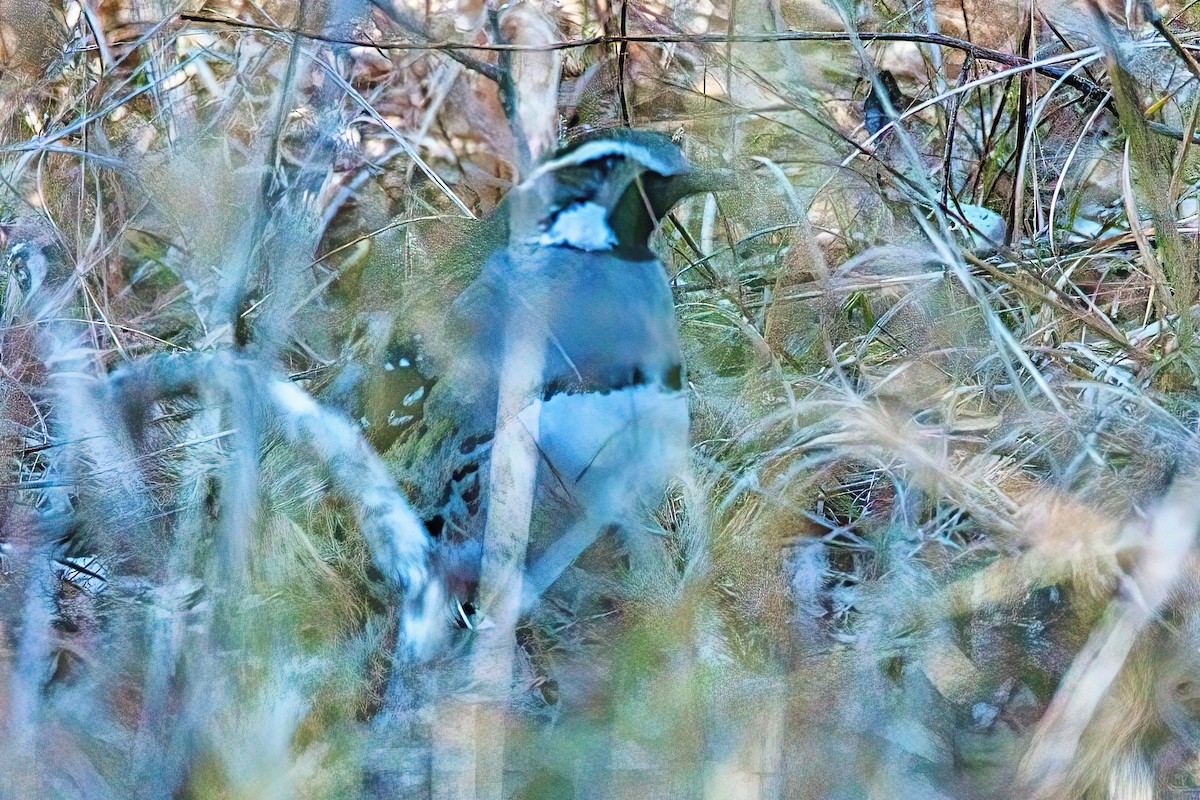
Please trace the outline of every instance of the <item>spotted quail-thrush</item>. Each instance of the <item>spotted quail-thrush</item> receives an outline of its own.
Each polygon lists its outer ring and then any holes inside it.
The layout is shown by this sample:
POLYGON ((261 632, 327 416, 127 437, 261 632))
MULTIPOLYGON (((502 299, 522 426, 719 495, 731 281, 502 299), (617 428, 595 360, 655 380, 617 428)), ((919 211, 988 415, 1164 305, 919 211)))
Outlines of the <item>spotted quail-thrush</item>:
POLYGON ((386 378, 399 388, 386 418, 409 424, 388 455, 439 547, 451 589, 468 608, 478 571, 488 503, 490 463, 505 342, 526 333, 544 344, 544 358, 533 381, 532 402, 518 416, 535 435, 538 460, 524 593, 527 603, 538 597, 603 531, 617 530, 634 561, 657 547, 638 517, 658 502, 669 478, 681 468, 687 452, 688 416, 678 335, 668 277, 648 241, 662 217, 685 196, 727 186, 727 176, 692 167, 672 141, 651 132, 619 131, 573 143, 542 164, 509 193, 492 224, 508 231, 474 280, 450 306, 440 350, 445 358, 420 360, 419 350, 398 349, 384 367, 386 378), (425 384, 406 385, 398 373, 418 369, 431 376, 425 384))

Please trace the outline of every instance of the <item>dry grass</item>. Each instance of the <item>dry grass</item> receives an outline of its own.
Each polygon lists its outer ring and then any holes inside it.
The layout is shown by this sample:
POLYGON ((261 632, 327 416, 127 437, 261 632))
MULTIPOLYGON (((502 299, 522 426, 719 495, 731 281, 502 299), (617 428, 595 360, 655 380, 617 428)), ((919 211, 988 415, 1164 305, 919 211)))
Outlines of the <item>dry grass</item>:
POLYGON ((127 0, 101 4, 0 0, 0 216, 8 243, 39 242, 52 259, 40 290, 15 273, 0 278, 0 793, 7 797, 294 797, 402 796, 816 798, 1188 798, 1200 791, 1200 615, 1197 280, 1200 169, 1194 9, 1073 5, 918 5, 787 2, 517 4, 492 26, 485 4, 127 0), (417 544, 390 538, 411 524, 383 467, 337 415, 339 376, 416 334, 434 342, 445 307, 503 235, 486 219, 535 155, 561 135, 624 125, 676 134, 693 162, 736 169, 740 189, 687 201, 654 242, 673 278, 688 370, 694 457, 655 518, 673 557, 657 571, 613 571, 618 543, 602 541, 564 577, 560 594, 517 623, 512 687, 501 715, 455 681, 478 633, 422 630, 440 603, 417 544), (862 105, 884 70, 898 79, 898 122, 871 136, 862 105))

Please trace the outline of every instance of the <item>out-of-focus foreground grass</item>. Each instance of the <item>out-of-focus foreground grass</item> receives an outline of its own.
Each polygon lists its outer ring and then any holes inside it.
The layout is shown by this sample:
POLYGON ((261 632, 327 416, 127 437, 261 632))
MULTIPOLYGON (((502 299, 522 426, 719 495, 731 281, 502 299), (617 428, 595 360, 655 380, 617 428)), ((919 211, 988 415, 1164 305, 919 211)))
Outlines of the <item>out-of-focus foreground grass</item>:
POLYGON ((8 242, 45 242, 50 265, 38 296, 25 273, 0 278, 0 789, 9 797, 341 797, 1184 798, 1200 793, 1200 446, 1198 259, 1200 76, 1191 5, 847 2, 814 0, 430 2, 0 0, 0 215, 8 242), (437 682, 473 635, 421 666, 395 662, 399 606, 375 562, 361 504, 320 454, 321 429, 302 435, 265 413, 255 378, 222 356, 235 350, 330 401, 347 365, 378 359, 388 340, 430 331, 493 241, 481 223, 522 170, 521 129, 532 151, 581 132, 625 125, 673 134, 694 162, 737 170, 741 189, 690 200, 665 222, 654 245, 670 269, 686 351, 694 455, 656 519, 676 561, 658 576, 572 569, 577 602, 542 609, 519 626, 516 677, 500 721, 478 718, 468 690, 437 682), (136 421, 121 404, 133 384, 108 381, 165 352, 212 356, 215 367, 187 393, 150 399, 136 421), (405 707, 405 682, 433 704, 405 707))

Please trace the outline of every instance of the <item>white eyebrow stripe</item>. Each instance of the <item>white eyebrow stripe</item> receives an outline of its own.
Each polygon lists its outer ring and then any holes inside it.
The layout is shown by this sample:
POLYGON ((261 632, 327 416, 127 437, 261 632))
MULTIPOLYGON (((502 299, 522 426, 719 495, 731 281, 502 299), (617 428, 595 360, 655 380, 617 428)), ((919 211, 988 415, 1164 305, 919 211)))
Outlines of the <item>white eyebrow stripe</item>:
POLYGON ((672 162, 653 155, 649 149, 643 146, 617 140, 602 140, 583 144, 565 155, 541 165, 527 179, 533 181, 552 171, 567 167, 580 165, 607 157, 616 155, 634 158, 639 163, 658 174, 667 177, 678 175, 687 169, 686 163, 672 162))

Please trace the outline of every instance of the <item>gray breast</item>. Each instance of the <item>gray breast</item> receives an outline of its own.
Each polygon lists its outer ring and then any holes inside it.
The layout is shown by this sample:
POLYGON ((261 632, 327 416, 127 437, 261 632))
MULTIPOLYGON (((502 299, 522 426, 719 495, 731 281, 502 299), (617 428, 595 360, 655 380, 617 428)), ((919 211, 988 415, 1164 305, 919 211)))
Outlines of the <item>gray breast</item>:
POLYGON ((547 342, 543 379, 546 399, 560 392, 605 391, 628 386, 661 384, 676 388, 681 384, 680 351, 669 287, 660 264, 653 260, 628 260, 609 253, 582 253, 565 248, 541 248, 515 257, 504 251, 491 259, 478 280, 454 303, 449 330, 456 362, 443 390, 455 394, 457 402, 477 406, 482 414, 494 413, 496 388, 506 335, 532 335, 547 342))

